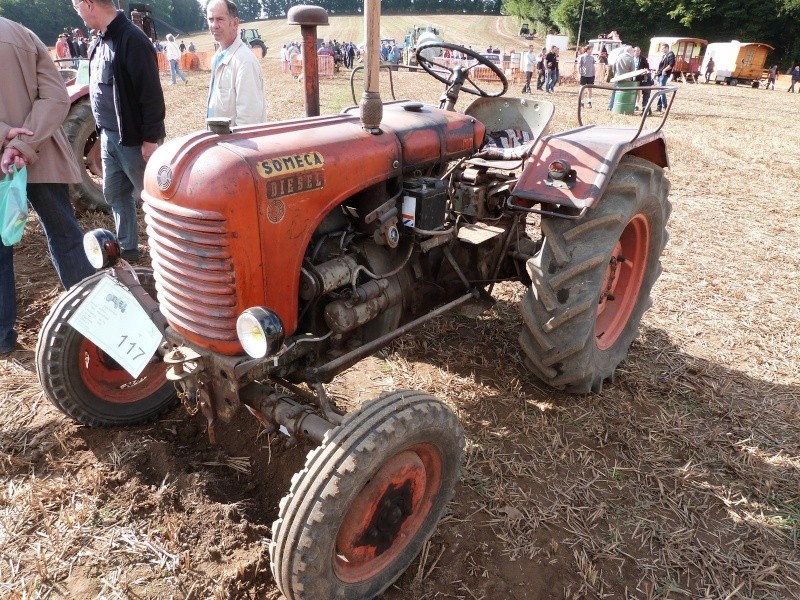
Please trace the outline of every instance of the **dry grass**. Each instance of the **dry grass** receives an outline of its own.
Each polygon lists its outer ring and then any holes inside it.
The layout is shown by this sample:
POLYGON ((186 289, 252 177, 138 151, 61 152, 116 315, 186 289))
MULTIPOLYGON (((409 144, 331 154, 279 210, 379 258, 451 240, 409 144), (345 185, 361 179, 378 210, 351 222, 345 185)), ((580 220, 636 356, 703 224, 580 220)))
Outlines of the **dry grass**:
MULTIPOLYGON (((564 598, 800 598, 800 330, 798 161, 800 100, 786 92, 696 85, 681 87, 667 130, 674 211, 662 275, 629 359, 601 395, 571 397, 547 389, 528 377, 517 348, 519 286, 501 286, 496 307, 478 319, 455 315, 440 319, 337 378, 330 393, 356 403, 391 388, 419 387, 445 400, 457 411, 467 430, 467 461, 452 509, 416 564, 384 596, 391 599, 564 598)), ((22 341, 27 350, 0 361, 0 598, 278 598, 269 574, 266 544, 277 503, 302 460, 302 451, 286 449, 244 417, 222 429, 220 449, 207 445, 201 420, 179 409, 152 427, 94 432, 74 425, 43 400, 31 367, 38 322, 59 292, 38 229, 32 223, 17 254, 22 341)), ((192 74, 190 87, 166 87, 170 137, 200 128, 208 74, 192 74)), ((302 89, 265 61, 272 119, 302 115, 302 89)), ((421 76, 401 73, 397 83, 403 95, 435 101, 442 88, 421 76)), ((575 87, 557 87, 555 131, 574 126, 575 87)), ((323 83, 323 112, 339 111, 347 97, 344 76, 323 83)), ((84 216, 84 228, 104 222, 104 217, 84 216)))

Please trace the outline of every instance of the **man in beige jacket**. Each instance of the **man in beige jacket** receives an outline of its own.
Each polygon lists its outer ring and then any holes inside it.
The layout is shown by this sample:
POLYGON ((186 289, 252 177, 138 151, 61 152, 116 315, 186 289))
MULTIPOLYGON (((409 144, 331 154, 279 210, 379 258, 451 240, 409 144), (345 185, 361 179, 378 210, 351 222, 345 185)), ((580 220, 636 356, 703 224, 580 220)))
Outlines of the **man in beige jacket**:
MULTIPOLYGON (((94 272, 83 251, 82 234, 72 209, 67 184, 81 182, 79 167, 61 125, 69 110, 70 104, 66 89, 48 50, 35 34, 17 23, 0 17, 0 61, 3 71, 3 100, 0 104, 0 146, 2 150, 0 169, 4 175, 16 167, 27 166, 27 195, 30 204, 36 211, 47 238, 52 261, 64 287, 69 288, 94 272)), ((14 328, 16 317, 16 300, 12 248, 0 244, 0 355, 15 350, 17 335, 14 328)))
POLYGON ((266 117, 262 69, 250 48, 241 41, 238 32, 239 19, 237 5, 230 0, 210 0, 206 9, 209 29, 219 47, 212 61, 212 74, 207 103, 207 118, 229 118, 232 126, 250 125, 264 122, 266 117))

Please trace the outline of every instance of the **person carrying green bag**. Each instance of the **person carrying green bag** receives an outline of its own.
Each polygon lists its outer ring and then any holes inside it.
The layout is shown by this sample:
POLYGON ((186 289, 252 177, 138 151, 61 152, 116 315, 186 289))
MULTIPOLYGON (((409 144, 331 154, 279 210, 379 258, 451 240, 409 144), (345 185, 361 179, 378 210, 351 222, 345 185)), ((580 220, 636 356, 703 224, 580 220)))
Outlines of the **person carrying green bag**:
POLYGON ((9 172, 0 183, 0 242, 7 247, 19 242, 22 237, 27 219, 27 172, 24 166, 19 171, 12 162, 9 168, 9 172))
MULTIPOLYGON (((69 110, 70 104, 66 89, 48 50, 35 34, 16 22, 0 17, 0 62, 3 73, 3 100, 0 104, 0 169, 5 177, 12 169, 27 171, 26 198, 37 214, 46 236, 52 261, 63 286, 66 290, 94 272, 83 251, 82 233, 71 206, 67 184, 81 181, 81 173, 61 125, 69 110)), ((16 349, 17 334, 14 329, 17 313, 12 247, 0 243, 0 356, 16 349)))

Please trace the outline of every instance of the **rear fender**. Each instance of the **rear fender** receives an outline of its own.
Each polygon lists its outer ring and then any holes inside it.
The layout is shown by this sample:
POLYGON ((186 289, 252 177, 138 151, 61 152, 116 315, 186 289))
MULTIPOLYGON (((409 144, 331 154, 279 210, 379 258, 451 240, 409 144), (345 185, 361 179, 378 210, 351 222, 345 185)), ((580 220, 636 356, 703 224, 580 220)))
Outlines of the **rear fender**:
POLYGON ((579 210, 590 209, 602 198, 606 187, 622 158, 627 155, 637 156, 662 167, 669 167, 664 132, 645 132, 631 141, 637 130, 586 126, 580 128, 542 138, 535 147, 513 192, 514 205, 529 207, 536 203, 571 207, 579 210), (553 160, 567 161, 575 172, 575 180, 567 186, 550 180, 548 167, 553 160))

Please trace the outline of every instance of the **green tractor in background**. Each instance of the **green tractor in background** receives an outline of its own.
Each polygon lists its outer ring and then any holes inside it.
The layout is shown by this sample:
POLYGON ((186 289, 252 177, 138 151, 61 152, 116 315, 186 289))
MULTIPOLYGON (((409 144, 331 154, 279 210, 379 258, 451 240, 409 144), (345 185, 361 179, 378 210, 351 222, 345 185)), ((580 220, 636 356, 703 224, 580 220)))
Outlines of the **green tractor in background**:
POLYGON ((263 58, 267 55, 268 48, 262 39, 258 30, 254 28, 240 29, 240 35, 242 42, 249 46, 259 58, 263 58))

